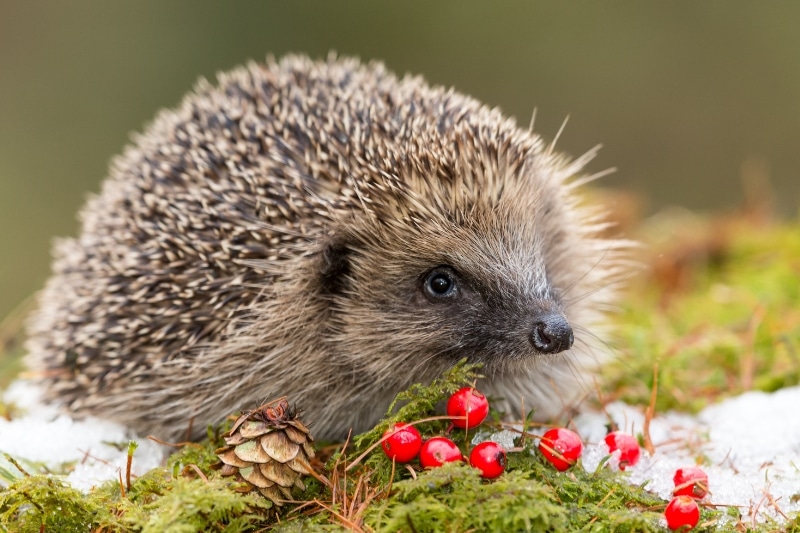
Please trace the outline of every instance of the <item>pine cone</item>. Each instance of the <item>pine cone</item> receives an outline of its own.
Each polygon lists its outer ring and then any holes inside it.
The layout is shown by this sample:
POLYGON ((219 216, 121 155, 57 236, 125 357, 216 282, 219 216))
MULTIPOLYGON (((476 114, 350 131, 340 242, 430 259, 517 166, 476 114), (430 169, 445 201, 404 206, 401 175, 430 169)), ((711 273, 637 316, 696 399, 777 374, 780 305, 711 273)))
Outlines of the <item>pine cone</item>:
POLYGON ((227 445, 215 451, 222 462, 215 465, 223 476, 235 476, 246 484, 246 491, 256 490, 279 506, 284 499, 291 499, 291 487, 305 489, 301 476, 313 474, 309 461, 314 457, 313 440, 309 431, 297 417, 294 409, 289 406, 286 398, 280 398, 243 414, 237 419, 229 433, 224 436, 227 445))

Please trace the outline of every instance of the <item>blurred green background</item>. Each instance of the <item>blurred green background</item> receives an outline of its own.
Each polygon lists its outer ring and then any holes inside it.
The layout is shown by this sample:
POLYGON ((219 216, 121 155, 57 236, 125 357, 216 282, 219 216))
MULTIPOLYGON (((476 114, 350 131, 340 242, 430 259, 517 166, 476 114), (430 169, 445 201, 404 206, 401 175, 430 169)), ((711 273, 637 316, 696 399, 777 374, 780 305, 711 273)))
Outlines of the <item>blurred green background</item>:
POLYGON ((601 142, 605 147, 590 169, 620 168, 602 183, 645 194, 651 211, 672 203, 700 210, 730 209, 742 201, 742 172, 769 175, 781 212, 794 215, 800 195, 800 3, 778 2, 466 2, 284 2, 138 1, 0 1, 0 319, 41 285, 48 271, 51 238, 77 232, 75 214, 89 191, 97 191, 111 157, 121 151, 132 131, 140 130, 159 108, 175 105, 200 76, 208 77, 246 61, 294 51, 323 57, 330 49, 368 59, 383 59, 393 71, 424 74, 432 83, 453 86, 509 113, 527 126, 534 107, 538 108, 537 130, 551 140, 567 115, 571 118, 558 146, 574 156, 601 142))

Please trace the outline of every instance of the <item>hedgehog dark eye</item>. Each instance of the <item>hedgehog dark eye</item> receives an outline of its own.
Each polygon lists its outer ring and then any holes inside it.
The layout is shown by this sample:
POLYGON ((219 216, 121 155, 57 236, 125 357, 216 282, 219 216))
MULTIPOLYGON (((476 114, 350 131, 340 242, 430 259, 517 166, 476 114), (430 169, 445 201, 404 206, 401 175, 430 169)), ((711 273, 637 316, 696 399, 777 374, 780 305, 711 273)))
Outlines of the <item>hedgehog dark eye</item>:
POLYGON ((453 281, 447 274, 439 273, 434 276, 432 276, 429 282, 429 287, 432 293, 439 295, 445 295, 451 292, 453 287, 453 281))
POLYGON ((429 272, 426 277, 424 283, 424 289, 426 294, 429 298, 438 299, 452 297, 456 292, 456 279, 454 274, 449 268, 439 267, 429 272))

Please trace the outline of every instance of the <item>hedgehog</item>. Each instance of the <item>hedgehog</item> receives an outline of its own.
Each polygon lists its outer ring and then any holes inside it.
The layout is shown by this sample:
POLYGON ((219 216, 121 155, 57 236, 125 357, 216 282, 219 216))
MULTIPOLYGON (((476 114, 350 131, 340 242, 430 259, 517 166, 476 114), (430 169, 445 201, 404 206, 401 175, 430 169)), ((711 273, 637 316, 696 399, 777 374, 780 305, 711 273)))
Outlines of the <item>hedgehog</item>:
POLYGON ((323 60, 291 56, 248 65, 218 76, 217 84, 201 80, 176 109, 162 111, 113 163, 99 193, 90 197, 80 214, 80 236, 55 241, 53 271, 29 323, 28 364, 46 400, 77 416, 92 415, 120 422, 135 431, 164 438, 197 437, 231 413, 285 395, 302 409, 317 439, 337 439, 378 422, 395 395, 412 384, 429 382, 462 359, 482 364, 480 387, 513 417, 533 407, 539 419, 552 418, 576 403, 606 357, 604 323, 624 275, 626 241, 608 237, 604 209, 585 200, 583 168, 595 151, 573 160, 558 153, 537 134, 472 98, 413 76, 396 77, 381 63, 331 56, 323 60))

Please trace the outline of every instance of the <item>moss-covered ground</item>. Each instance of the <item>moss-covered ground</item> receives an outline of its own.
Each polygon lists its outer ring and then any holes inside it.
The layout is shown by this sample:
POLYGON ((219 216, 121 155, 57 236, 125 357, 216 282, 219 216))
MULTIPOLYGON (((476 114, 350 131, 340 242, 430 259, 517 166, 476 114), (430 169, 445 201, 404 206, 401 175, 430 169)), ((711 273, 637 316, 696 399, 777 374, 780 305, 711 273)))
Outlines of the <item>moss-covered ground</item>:
MULTIPOLYGON (((428 471, 393 464, 379 451, 363 454, 394 420, 417 420, 430 416, 440 398, 474 379, 476 369, 461 365, 429 387, 417 387, 407 393, 392 414, 371 431, 342 444, 319 445, 318 478, 309 480, 306 491, 280 509, 253 493, 243 495, 211 469, 221 430, 210 430, 207 441, 185 447, 171 456, 168 464, 126 484, 122 480, 107 483, 84 495, 70 488, 55 475, 45 475, 34 464, 0 472, 9 485, 0 491, 0 531, 50 532, 339 531, 499 531, 583 531, 602 532, 665 531, 659 520, 666 502, 625 481, 624 475, 602 467, 591 473, 578 468, 558 473, 532 449, 533 438, 521 437, 508 456, 508 471, 495 481, 481 480, 476 471, 460 463, 428 471)), ((777 223, 765 216, 752 213, 713 219, 684 216, 663 216, 649 221, 640 231, 644 245, 641 254, 642 273, 633 281, 616 322, 613 346, 621 358, 606 368, 600 402, 619 399, 644 407, 651 401, 654 368, 658 369, 657 413, 673 409, 692 413, 712 402, 751 389, 770 391, 800 383, 800 224, 796 221, 777 223)), ((697 531, 800 531, 800 518, 755 526, 729 518, 735 510, 704 507, 697 531)), ((0 384, 19 368, 8 353, 0 361, 0 384)), ((434 420, 417 426, 426 436, 444 431, 447 422, 434 420)), ((471 436, 461 433, 454 437, 465 449, 471 436)))

